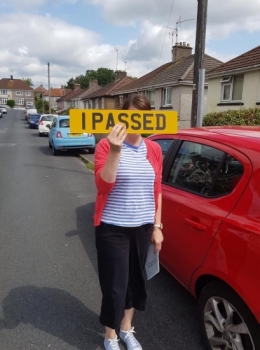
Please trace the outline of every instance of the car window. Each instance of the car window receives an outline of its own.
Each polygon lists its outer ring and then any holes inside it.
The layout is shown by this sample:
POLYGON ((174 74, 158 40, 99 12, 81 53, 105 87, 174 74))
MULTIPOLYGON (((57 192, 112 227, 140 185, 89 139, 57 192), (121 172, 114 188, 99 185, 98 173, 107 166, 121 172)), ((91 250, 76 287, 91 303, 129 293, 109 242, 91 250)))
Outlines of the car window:
POLYGON ((231 192, 239 181, 243 173, 243 167, 241 163, 231 156, 220 150, 206 145, 192 142, 184 141, 181 146, 171 168, 170 174, 167 182, 173 186, 205 196, 217 196, 226 194, 231 192))
POLYGON ((168 151, 171 145, 175 140, 171 139, 156 139, 158 140, 154 140, 154 142, 157 142, 160 146, 162 150, 163 156, 164 157, 168 151))
POLYGON ((52 122, 51 127, 56 127, 57 122, 57 118, 55 116, 52 122))
POLYGON ((60 128, 69 127, 70 126, 69 121, 69 119, 63 119, 59 121, 59 126, 60 128))

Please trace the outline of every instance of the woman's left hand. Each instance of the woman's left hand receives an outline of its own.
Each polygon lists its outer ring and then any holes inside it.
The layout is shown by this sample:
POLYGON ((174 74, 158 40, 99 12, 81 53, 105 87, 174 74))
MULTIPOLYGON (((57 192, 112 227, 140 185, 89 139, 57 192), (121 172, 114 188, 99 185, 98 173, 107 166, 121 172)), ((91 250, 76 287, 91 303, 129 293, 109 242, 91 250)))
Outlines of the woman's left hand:
POLYGON ((162 232, 160 228, 155 227, 154 226, 151 240, 154 244, 155 246, 155 252, 158 251, 160 251, 162 246, 162 243, 164 239, 162 232))

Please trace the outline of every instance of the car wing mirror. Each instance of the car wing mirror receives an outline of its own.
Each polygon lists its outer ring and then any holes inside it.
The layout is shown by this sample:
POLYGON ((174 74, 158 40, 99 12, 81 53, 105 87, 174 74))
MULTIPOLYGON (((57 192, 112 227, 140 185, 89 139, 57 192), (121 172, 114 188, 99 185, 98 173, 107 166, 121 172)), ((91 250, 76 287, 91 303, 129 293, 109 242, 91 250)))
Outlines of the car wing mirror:
POLYGON ((50 129, 51 129, 51 125, 49 124, 47 124, 46 127, 50 129))

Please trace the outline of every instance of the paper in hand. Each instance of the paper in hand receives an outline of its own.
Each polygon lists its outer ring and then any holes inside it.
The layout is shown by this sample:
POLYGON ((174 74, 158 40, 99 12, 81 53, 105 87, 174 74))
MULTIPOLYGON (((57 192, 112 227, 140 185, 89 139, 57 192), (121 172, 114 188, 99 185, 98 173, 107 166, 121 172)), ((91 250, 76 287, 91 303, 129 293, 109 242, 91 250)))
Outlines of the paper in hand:
POLYGON ((158 249, 155 253, 154 248, 155 248, 153 243, 151 243, 149 247, 146 261, 145 266, 146 273, 147 279, 148 280, 150 279, 158 273, 159 273, 160 269, 159 260, 159 253, 158 249))

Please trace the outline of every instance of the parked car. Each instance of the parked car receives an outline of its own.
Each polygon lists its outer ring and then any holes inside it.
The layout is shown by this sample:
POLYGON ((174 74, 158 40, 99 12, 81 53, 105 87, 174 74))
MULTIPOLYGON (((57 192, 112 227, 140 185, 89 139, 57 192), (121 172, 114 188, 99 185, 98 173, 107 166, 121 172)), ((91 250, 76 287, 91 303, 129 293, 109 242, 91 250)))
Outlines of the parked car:
POLYGON ((0 118, 4 117, 3 116, 3 112, 1 108, 0 109, 0 118))
POLYGON ((41 116, 40 114, 29 114, 28 125, 30 129, 34 128, 38 128, 39 120, 41 116))
POLYGON ((160 256, 161 264, 186 288, 199 300, 199 315, 205 341, 207 348, 213 350, 236 349, 247 350, 260 349, 260 218, 260 127, 209 127, 181 130, 175 135, 154 135, 149 138, 164 146, 164 158, 162 184, 162 217, 164 240, 160 256))
POLYGON ((0 108, 5 115, 7 112, 7 108, 4 106, 0 106, 0 108))
POLYGON ((37 114, 37 109, 33 108, 27 108, 25 111, 25 119, 27 122, 28 124, 29 115, 32 114, 37 114))
POLYGON ((45 134, 48 134, 50 130, 50 128, 46 125, 50 126, 52 122, 54 117, 58 115, 46 114, 42 114, 39 120, 38 131, 39 131, 39 135, 40 137, 45 134))
POLYGON ((95 151, 95 138, 93 134, 85 133, 70 133, 70 116, 57 116, 53 118, 52 123, 50 127, 49 138, 49 148, 52 149, 53 155, 57 155, 60 154, 60 151, 65 151, 71 149, 88 149, 89 153, 93 154, 95 151))

